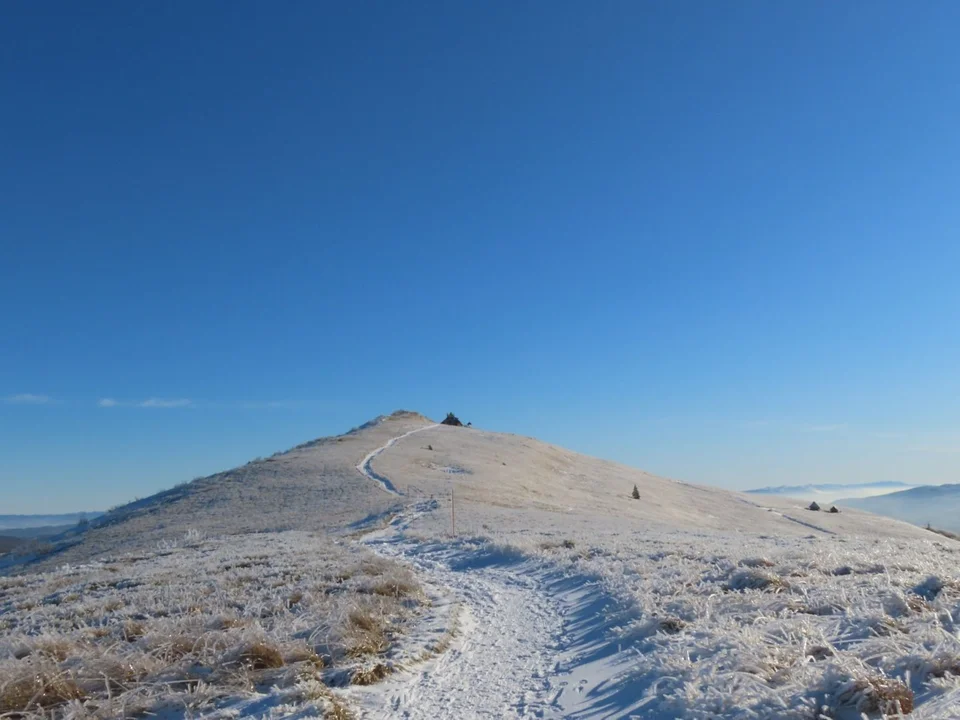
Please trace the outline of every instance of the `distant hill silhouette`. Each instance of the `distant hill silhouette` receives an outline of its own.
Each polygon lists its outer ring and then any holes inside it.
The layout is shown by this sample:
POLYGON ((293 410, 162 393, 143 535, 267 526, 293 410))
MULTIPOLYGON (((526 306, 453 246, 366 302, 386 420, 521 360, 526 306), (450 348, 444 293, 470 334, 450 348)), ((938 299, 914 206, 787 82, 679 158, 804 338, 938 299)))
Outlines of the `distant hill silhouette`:
POLYGON ((946 485, 921 486, 898 492, 870 497, 837 499, 838 505, 860 509, 923 526, 930 525, 935 528, 956 532, 960 531, 960 484, 944 484, 946 485))

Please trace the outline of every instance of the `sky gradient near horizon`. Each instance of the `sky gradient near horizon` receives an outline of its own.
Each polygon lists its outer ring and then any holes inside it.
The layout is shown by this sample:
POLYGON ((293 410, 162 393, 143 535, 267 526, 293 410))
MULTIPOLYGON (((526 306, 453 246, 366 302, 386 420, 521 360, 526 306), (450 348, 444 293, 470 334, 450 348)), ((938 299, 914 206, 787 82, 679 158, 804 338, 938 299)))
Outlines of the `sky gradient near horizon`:
POLYGON ((175 2, 149 4, 40 2, 9 5, 0 30, 0 513, 96 510, 348 427, 403 406, 437 417, 450 409, 483 428, 521 433, 681 479, 733 488, 813 482, 957 482, 960 468, 960 282, 960 135, 960 56, 958 3, 705 2, 329 3, 175 2))

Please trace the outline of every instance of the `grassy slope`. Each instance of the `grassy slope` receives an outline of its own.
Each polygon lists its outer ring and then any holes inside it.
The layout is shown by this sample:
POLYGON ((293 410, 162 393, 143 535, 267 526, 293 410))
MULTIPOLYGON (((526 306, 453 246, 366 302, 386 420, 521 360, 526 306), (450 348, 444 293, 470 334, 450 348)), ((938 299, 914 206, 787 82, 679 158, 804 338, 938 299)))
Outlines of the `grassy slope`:
POLYGON ((529 438, 514 435, 440 426, 404 439, 372 462, 375 469, 392 478, 403 493, 448 495, 453 488, 460 503, 469 504, 561 513, 565 516, 616 518, 662 529, 728 530, 786 536, 845 535, 926 539, 926 534, 919 528, 856 511, 833 515, 810 512, 801 500, 743 494, 670 480, 627 466, 583 455, 529 438), (635 483, 641 495, 639 502, 628 497, 635 483))
POLYGON ((362 457, 394 436, 429 423, 423 416, 404 414, 341 436, 319 439, 266 459, 256 460, 243 466, 178 486, 148 498, 119 507, 92 523, 85 532, 72 531, 59 541, 60 549, 33 567, 48 569, 64 563, 86 562, 106 554, 151 548, 168 539, 181 537, 190 529, 213 535, 288 530, 312 530, 343 527, 370 515, 381 513, 396 504, 397 498, 379 490, 378 486, 357 471, 356 465, 362 457))
MULTIPOLYGON (((505 543, 565 549, 564 539, 574 538, 575 549, 560 551, 607 581, 618 594, 635 597, 646 614, 675 617, 697 632, 683 633, 650 657, 649 678, 690 676, 677 691, 694 694, 701 671, 726 688, 724 656, 701 654, 745 642, 771 664, 770 673, 740 668, 733 675, 758 675, 763 683, 772 683, 782 662, 798 669, 788 677, 801 695, 825 682, 820 676, 833 665, 809 669, 805 644, 814 635, 839 649, 838 667, 860 668, 857 673, 929 673, 942 662, 924 648, 938 635, 938 623, 956 623, 955 543, 910 526, 851 511, 834 516, 806 511, 793 501, 751 497, 680 483, 521 437, 439 426, 405 438, 372 462, 409 496, 441 495, 456 487, 462 524, 473 534, 488 534, 505 543), (948 587, 929 605, 910 605, 913 590, 929 573, 943 577, 948 587), (895 644, 873 643, 876 633, 892 629, 895 644), (888 653, 889 666, 874 667, 876 650, 888 653), (775 581, 740 593, 757 576, 775 581), (641 491, 639 502, 628 498, 634 483, 641 491), (680 641, 689 645, 683 653, 673 652, 680 641)), ((247 641, 269 640, 282 655, 285 643, 319 628, 336 640, 327 599, 337 594, 336 562, 317 562, 331 542, 328 535, 302 532, 337 528, 403 502, 357 472, 355 463, 389 439, 428 423, 421 417, 400 416, 338 438, 324 439, 121 508, 61 551, 29 569, 49 570, 0 583, 6 612, 0 654, 9 678, 21 648, 64 635, 90 634, 80 645, 90 659, 91 685, 102 670, 98 635, 111 664, 115 653, 142 650, 144 662, 135 672, 149 686, 171 668, 166 640, 184 629, 204 635, 204 664, 237 662, 247 641), (127 648, 116 643, 141 614, 157 624, 127 648), (114 571, 100 566, 52 568, 107 556, 114 571), (233 633, 217 619, 224 614, 254 631, 233 633), (291 599, 300 592, 317 600, 310 608, 291 599), (141 560, 116 557, 136 550, 141 560), (182 573, 183 567, 204 568, 202 573, 182 573)), ((445 533, 446 513, 427 513, 415 532, 445 533)), ((57 643, 22 657, 49 663, 57 643)), ((313 644, 313 652, 326 652, 333 662, 345 646, 313 644)), ((673 698, 675 716, 687 716, 683 699, 673 698)), ((693 705, 700 708, 715 699, 701 697, 693 705)))

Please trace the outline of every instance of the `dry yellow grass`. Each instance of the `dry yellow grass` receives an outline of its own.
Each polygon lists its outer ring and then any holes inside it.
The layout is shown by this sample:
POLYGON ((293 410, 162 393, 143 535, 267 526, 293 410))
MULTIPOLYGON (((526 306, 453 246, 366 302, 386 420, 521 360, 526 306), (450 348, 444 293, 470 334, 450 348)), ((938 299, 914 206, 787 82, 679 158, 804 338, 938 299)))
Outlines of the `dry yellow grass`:
POLYGON ((364 669, 359 669, 353 673, 350 684, 364 686, 372 685, 380 681, 389 675, 393 670, 383 663, 376 663, 373 667, 364 669))
POLYGON ((63 638, 55 638, 53 639, 44 639, 37 641, 34 645, 34 652, 52 659, 58 662, 63 662, 73 655, 77 654, 77 648, 74 642, 63 638))
POLYGON ((167 637, 155 650, 154 654, 157 659, 167 663, 171 663, 179 660, 193 653, 196 647, 196 640, 184 635, 167 637))
POLYGON ((373 576, 378 576, 394 570, 394 566, 388 561, 381 558, 370 558, 362 562, 359 567, 359 572, 366 575, 373 576))
MULTIPOLYGON (((212 698, 230 697, 242 702, 267 688, 279 698, 303 672, 349 679, 359 667, 371 683, 380 672, 375 665, 418 613, 422 591, 409 569, 356 548, 335 546, 323 535, 282 534, 207 542, 202 552, 194 548, 168 549, 128 562, 113 560, 110 568, 97 564, 0 580, 0 600, 7 606, 0 624, 4 654, 0 659, 0 716, 60 716, 74 712, 107 717, 119 707, 125 713, 150 713, 171 703, 200 708, 212 698), (40 635, 27 634, 27 627, 40 627, 40 635), (255 582, 247 582, 250 572, 260 573, 255 582), (269 562, 257 561, 268 550, 269 562), (197 568, 197 572, 183 573, 186 566, 197 568), (69 607, 64 598, 78 596, 69 607)), ((344 706, 325 690, 319 712, 335 718, 350 718, 344 706)))
POLYGON ((358 608, 351 611, 348 616, 348 626, 344 638, 346 655, 356 657, 383 653, 389 646, 385 628, 381 618, 375 617, 372 611, 366 608, 358 608))
POLYGON ((251 669, 258 670, 282 667, 285 663, 282 654, 275 646, 262 642, 256 642, 244 649, 239 656, 239 662, 243 665, 251 669))
POLYGON ((385 597, 389 597, 398 599, 413 596, 419 592, 419 585, 411 579, 395 578, 385 579, 371 586, 370 589, 373 594, 385 597))
POLYGON ((71 700, 81 699, 85 695, 83 691, 71 677, 52 668, 40 668, 9 680, 0 686, 0 716, 13 715, 34 709, 49 708, 71 700))
POLYGON ((142 622, 131 620, 124 622, 122 632, 123 639, 128 642, 135 642, 144 636, 146 632, 145 626, 142 622))
POLYGON ((353 720, 353 717, 340 702, 332 702, 330 707, 327 711, 325 717, 326 720, 353 720))
POLYGON ((324 720, 353 720, 353 716, 342 702, 324 683, 319 673, 314 669, 301 672, 298 688, 304 700, 313 701, 323 700, 325 705, 324 720))
POLYGON ((776 574, 756 568, 747 567, 737 570, 730 578, 725 587, 729 591, 762 590, 768 592, 783 592, 790 587, 789 583, 776 574))
POLYGON ((104 611, 108 613, 114 612, 120 609, 125 605, 124 601, 118 598, 114 598, 104 603, 104 611))
POLYGON ((960 656, 953 656, 944 654, 934 659, 931 664, 928 675, 933 677, 942 678, 951 675, 960 677, 960 656))
POLYGON ((912 690, 899 680, 884 678, 872 678, 862 682, 861 687, 864 692, 864 698, 858 708, 861 712, 872 713, 880 713, 894 717, 910 714, 914 708, 914 694, 912 690))

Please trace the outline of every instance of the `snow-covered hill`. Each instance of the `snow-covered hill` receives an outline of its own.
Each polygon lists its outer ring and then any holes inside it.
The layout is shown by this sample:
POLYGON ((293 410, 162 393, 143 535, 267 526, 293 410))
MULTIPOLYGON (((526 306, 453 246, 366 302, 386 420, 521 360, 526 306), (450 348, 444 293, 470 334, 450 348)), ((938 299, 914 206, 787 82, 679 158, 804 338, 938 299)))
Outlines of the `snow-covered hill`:
POLYGON ((379 515, 409 499, 458 494, 461 529, 480 531, 472 506, 552 513, 559 522, 593 522, 598 516, 630 525, 637 522, 660 529, 737 531, 799 537, 810 533, 924 538, 922 530, 889 520, 878 525, 876 518, 854 511, 839 515, 813 514, 804 508, 807 502, 779 496, 741 494, 658 477, 634 468, 582 455, 528 437, 439 425, 417 413, 399 412, 370 422, 344 435, 316 440, 224 472, 196 480, 118 508, 93 521, 87 529, 77 528, 58 538, 56 553, 41 559, 43 567, 66 562, 84 562, 106 554, 147 548, 191 530, 220 534, 292 530, 340 529, 370 516, 379 515), (373 482, 356 468, 365 458, 373 470, 392 479, 401 495, 383 491, 383 482, 373 482), (407 435, 374 458, 366 456, 400 435, 407 435), (641 495, 639 502, 628 497, 635 484, 641 495))
POLYGON ((836 501, 846 507, 856 508, 919 525, 930 525, 935 528, 956 532, 960 532, 960 484, 947 484, 936 486, 922 486, 886 495, 865 498, 847 497, 836 501))
POLYGON ((471 524, 472 506, 529 512, 542 511, 554 514, 557 522, 579 522, 580 517, 592 522, 602 516, 601 526, 614 522, 668 530, 713 530, 764 533, 781 536, 803 536, 811 533, 926 538, 924 534, 905 524, 885 521, 878 525, 876 517, 853 512, 833 516, 807 511, 805 502, 785 497, 749 495, 662 478, 631 467, 577 453, 527 437, 437 425, 398 443, 371 463, 376 470, 393 479, 399 491, 415 496, 448 495, 453 489, 458 502, 461 527, 470 530, 482 529, 471 524), (639 488, 640 500, 629 498, 634 484, 639 488))
POLYGON ((66 563, 84 562, 109 554, 153 548, 159 543, 179 539, 188 531, 201 531, 207 534, 236 534, 253 532, 342 528, 369 516, 380 514, 397 504, 397 498, 381 492, 355 468, 359 459, 397 434, 433 424, 419 414, 400 412, 388 418, 378 418, 343 435, 316 440, 211 476, 184 483, 150 497, 118 507, 90 523, 88 528, 71 531, 59 539, 54 553, 39 560, 43 567, 66 563))
POLYGON ((417 413, 395 413, 342 436, 322 439, 126 506, 8 569, 19 576, 0 583, 0 676, 22 677, 24 698, 38 677, 60 680, 74 671, 87 704, 116 711, 118 701, 169 717, 283 717, 316 717, 342 706, 359 718, 691 718, 777 718, 784 720, 893 716, 912 707, 913 718, 946 720, 960 716, 960 544, 910 524, 853 510, 832 514, 807 510, 805 499, 739 493, 682 483, 515 435, 433 424, 417 413), (336 565, 354 553, 377 553, 395 578, 404 566, 409 582, 349 582, 358 570, 336 565), (254 648, 275 648, 269 668, 248 667, 240 674, 196 671, 196 664, 237 663, 254 648), (99 671, 113 666, 140 668, 105 705, 99 671), (83 658, 44 656, 47 647, 82 648, 83 658), (164 666, 172 637, 195 639, 164 666), (376 610, 377 627, 349 610, 363 604, 376 610), (352 632, 366 638, 360 658, 344 644, 352 632), (178 562, 203 568, 203 577, 177 576, 178 562), (256 602, 245 603, 237 584, 254 583, 256 602), (328 547, 343 548, 320 562, 302 561, 328 547), (134 641, 123 628, 137 626, 134 641))

